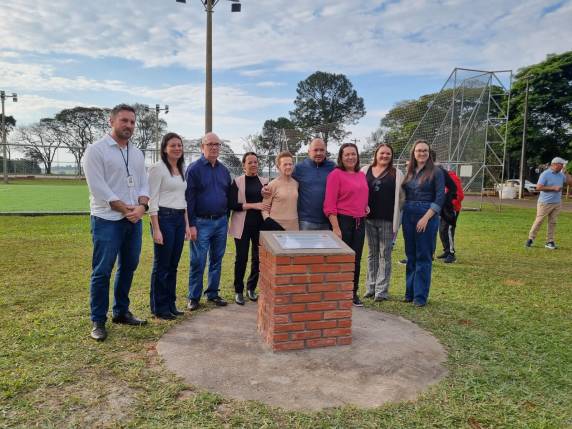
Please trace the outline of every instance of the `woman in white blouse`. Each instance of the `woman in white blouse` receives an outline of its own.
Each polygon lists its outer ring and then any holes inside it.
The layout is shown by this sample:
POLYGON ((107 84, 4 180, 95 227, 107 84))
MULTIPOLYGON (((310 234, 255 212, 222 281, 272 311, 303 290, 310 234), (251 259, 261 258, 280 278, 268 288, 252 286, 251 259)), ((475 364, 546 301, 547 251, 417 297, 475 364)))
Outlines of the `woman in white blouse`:
POLYGON ((175 304, 176 298, 176 285, 177 269, 185 239, 190 239, 190 230, 186 210, 186 202, 185 198, 186 184, 184 179, 183 168, 184 161, 182 140, 180 136, 174 133, 167 133, 162 139, 160 151, 161 160, 149 168, 149 186, 150 190, 149 213, 151 220, 151 228, 154 244, 154 258, 151 278, 150 301, 151 312, 159 319, 172 320, 185 313, 178 310, 175 304))

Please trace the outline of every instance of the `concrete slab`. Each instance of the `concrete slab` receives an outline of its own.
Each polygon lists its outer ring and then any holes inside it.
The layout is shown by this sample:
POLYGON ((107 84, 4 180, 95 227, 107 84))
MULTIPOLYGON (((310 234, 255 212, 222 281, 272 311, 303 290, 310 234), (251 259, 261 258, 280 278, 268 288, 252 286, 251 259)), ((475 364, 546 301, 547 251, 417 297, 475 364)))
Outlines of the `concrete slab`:
POLYGON ((349 346, 273 353, 263 342, 256 330, 256 304, 248 303, 244 307, 233 305, 198 314, 175 326, 160 339, 157 348, 167 367, 190 384, 238 400, 254 400, 292 410, 316 410, 350 404, 360 407, 376 407, 388 402, 413 400, 429 386, 437 382, 448 373, 443 365, 446 359, 446 351, 434 337, 411 322, 400 317, 366 309, 353 309, 353 344, 349 346))

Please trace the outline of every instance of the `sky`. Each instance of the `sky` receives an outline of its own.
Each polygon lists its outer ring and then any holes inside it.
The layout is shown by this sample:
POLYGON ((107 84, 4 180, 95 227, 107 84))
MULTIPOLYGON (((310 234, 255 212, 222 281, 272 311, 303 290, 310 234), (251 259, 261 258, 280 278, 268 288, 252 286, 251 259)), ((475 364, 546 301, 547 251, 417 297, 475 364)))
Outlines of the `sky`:
MULTIPOLYGON (((551 53, 561 53, 572 49, 572 0, 471 0, 361 0, 242 0, 242 13, 231 13, 229 0, 219 0, 213 18, 213 130, 240 152, 248 135, 260 132, 265 120, 286 116, 293 107, 297 83, 317 70, 345 74, 364 101, 367 113, 350 131, 363 144, 385 114, 396 102, 439 90, 455 67, 489 70, 513 70, 542 61, 551 53)), ((6 114, 16 117, 18 125, 26 125, 74 106, 111 107, 122 102, 169 105, 168 128, 188 138, 199 138, 204 132, 204 99, 206 14, 200 0, 191 0, 184 4, 171 0, 78 1, 74 0, 0 0, 0 89, 18 93, 18 103, 6 102, 6 114)))

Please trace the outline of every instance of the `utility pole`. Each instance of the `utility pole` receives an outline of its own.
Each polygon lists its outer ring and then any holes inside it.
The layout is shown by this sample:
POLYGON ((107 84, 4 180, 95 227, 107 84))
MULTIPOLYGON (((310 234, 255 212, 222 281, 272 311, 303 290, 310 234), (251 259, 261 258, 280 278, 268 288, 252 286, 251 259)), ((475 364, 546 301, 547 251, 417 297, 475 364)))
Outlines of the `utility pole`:
POLYGON ((523 123, 522 144, 521 149, 520 172, 519 178, 520 180, 519 195, 519 199, 523 198, 524 191, 525 177, 526 155, 527 124, 528 110, 528 103, 529 81, 530 75, 526 76, 525 98, 524 102, 523 123))
MULTIPOLYGON (((205 93, 205 134, 212 131, 212 41, 212 17, 213 11, 219 0, 201 0, 207 14, 206 41, 206 70, 205 93)), ((232 2, 231 8, 231 12, 241 12, 241 7, 240 0, 228 0, 232 2)), ((186 3, 186 0, 176 0, 176 2, 182 3, 186 3)))
POLYGON ((159 112, 164 111, 167 115, 169 112, 169 106, 165 104, 164 108, 160 108, 160 104, 156 104, 155 109, 156 118, 155 125, 155 149, 153 159, 154 162, 158 162, 161 157, 160 154, 160 145, 159 124, 159 112))
MULTIPOLYGON (((7 133, 5 117, 5 104, 6 94, 4 90, 0 90, 1 108, 2 112, 1 123, 2 136, 3 152, 3 180, 6 185, 8 182, 8 174, 7 151, 7 133)), ((11 97, 14 103, 18 101, 18 97, 16 93, 12 93, 11 97)))

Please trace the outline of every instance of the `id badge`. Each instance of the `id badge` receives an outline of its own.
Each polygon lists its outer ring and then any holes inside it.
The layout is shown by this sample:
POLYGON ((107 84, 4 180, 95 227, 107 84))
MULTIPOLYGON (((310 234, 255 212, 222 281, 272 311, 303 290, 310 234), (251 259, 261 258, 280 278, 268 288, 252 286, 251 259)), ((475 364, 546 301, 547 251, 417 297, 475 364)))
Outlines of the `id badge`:
POLYGON ((135 185, 134 177, 130 175, 128 176, 127 177, 127 185, 129 188, 133 188, 135 185))

